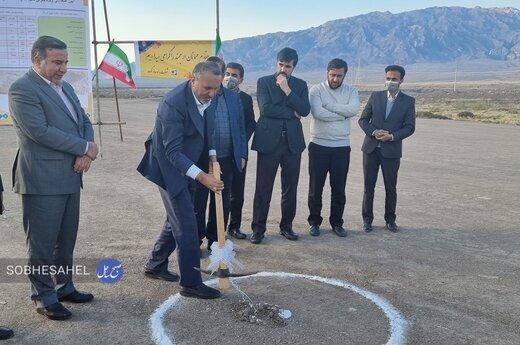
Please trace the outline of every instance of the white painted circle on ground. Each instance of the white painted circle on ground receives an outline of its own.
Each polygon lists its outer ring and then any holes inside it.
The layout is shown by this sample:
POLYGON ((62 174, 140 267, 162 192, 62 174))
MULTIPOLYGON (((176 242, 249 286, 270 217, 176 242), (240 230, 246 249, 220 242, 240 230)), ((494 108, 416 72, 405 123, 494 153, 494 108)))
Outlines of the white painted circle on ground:
MULTIPOLYGON (((316 281, 350 290, 358 294, 371 301, 381 309, 389 320, 390 330, 390 337, 385 345, 401 345, 405 344, 405 339, 407 323, 402 314, 384 298, 376 294, 345 281, 329 278, 299 274, 282 272, 261 272, 256 274, 232 279, 237 281, 255 277, 269 277, 306 279, 316 281)), ((176 345, 170 336, 164 327, 163 323, 163 319, 167 311, 176 306, 181 298, 180 293, 171 296, 157 308, 150 318, 150 326, 153 340, 156 345, 176 345)), ((216 278, 205 282, 208 285, 216 285, 218 281, 216 278)))

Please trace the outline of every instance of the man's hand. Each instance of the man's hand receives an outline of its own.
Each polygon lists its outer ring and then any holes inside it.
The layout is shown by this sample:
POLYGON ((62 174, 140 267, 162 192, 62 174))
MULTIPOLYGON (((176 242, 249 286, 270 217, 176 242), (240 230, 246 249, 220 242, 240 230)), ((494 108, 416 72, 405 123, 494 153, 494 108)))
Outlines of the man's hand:
POLYGON ((246 160, 245 158, 241 158, 241 165, 242 169, 244 169, 246 165, 246 160))
POLYGON ((381 141, 384 142, 392 140, 392 136, 389 132, 385 130, 382 130, 378 133, 376 133, 376 139, 381 141))
POLYGON ((199 182, 212 191, 216 193, 221 192, 224 188, 224 184, 222 181, 218 180, 211 174, 210 174, 202 172, 198 174, 196 178, 199 182))
POLYGON ((3 215, 5 209, 3 203, 3 193, 4 192, 0 191, 0 215, 3 215))
POLYGON ((385 130, 381 129, 376 130, 373 134, 373 135, 377 140, 381 140, 379 138, 384 134, 388 134, 389 132, 385 130))
POLYGON ((81 173, 86 172, 89 170, 92 160, 86 155, 82 156, 80 156, 76 157, 74 168, 75 173, 81 173))
POLYGON ((86 154, 92 161, 96 159, 99 152, 99 150, 97 144, 94 142, 89 142, 88 145, 88 149, 86 154))
POLYGON ((279 74, 276 79, 276 83, 286 95, 289 95, 291 91, 291 90, 288 84, 287 77, 283 74, 279 74))

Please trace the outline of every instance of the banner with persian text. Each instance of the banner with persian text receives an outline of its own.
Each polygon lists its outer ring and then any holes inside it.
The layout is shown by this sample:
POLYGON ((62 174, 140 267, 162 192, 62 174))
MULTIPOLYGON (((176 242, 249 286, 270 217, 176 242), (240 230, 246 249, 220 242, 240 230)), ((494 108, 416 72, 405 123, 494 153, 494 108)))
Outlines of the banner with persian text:
POLYGON ((213 55, 214 47, 214 41, 210 40, 195 40, 193 41, 137 41, 134 45, 136 60, 136 75, 143 77, 181 79, 189 77, 195 65, 213 55))

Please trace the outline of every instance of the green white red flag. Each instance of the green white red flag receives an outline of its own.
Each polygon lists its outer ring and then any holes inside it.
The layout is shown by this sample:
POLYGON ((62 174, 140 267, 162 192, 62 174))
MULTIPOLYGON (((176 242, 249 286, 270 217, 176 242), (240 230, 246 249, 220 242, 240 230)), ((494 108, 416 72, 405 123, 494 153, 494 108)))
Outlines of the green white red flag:
POLYGON ((217 32, 215 42, 215 53, 214 55, 219 57, 223 59, 222 44, 220 36, 218 30, 217 32))
POLYGON ((108 50, 99 67, 99 69, 119 80, 132 88, 136 88, 135 83, 132 78, 131 66, 128 59, 126 54, 116 45, 113 43, 111 43, 108 50))

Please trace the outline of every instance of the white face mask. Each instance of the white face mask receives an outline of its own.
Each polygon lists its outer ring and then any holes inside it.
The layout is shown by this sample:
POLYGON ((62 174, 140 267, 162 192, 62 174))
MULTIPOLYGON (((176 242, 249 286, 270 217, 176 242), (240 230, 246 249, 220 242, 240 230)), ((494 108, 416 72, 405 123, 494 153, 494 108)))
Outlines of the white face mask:
POLYGON ((235 90, 238 86, 239 84, 239 80, 236 78, 232 76, 225 76, 223 80, 223 86, 231 90, 235 90))
POLYGON ((399 89, 399 82, 387 80, 386 82, 385 80, 385 86, 388 91, 392 93, 394 93, 398 91, 399 89))

